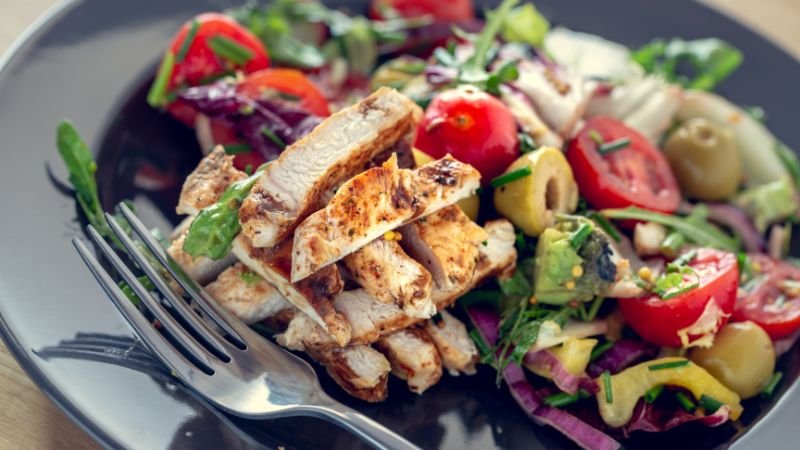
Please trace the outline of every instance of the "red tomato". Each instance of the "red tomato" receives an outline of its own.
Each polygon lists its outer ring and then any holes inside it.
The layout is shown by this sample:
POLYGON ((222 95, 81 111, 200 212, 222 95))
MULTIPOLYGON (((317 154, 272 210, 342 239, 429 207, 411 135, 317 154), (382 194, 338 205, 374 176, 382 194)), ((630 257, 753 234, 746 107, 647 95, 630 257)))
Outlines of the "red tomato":
POLYGON ((584 127, 575 138, 569 143, 566 156, 571 166, 581 193, 592 206, 598 209, 637 206, 670 214, 676 210, 681 200, 678 184, 667 161, 660 151, 639 133, 616 120, 605 117, 595 117, 587 121, 584 127), (597 137, 608 143, 627 137, 631 142, 627 147, 602 155, 598 151, 597 137))
POLYGON ((370 16, 375 19, 391 19, 395 14, 405 18, 416 17, 427 15, 431 15, 436 22, 448 22, 467 21, 475 18, 474 10, 472 0, 372 0, 370 8, 370 16))
POLYGON ((733 320, 738 321, 751 320, 760 326, 774 339, 785 337, 800 329, 800 290, 798 286, 800 282, 800 268, 790 263, 773 259, 763 254, 750 254, 748 256, 756 273, 753 283, 754 287, 748 290, 740 289, 740 293, 737 299, 733 320))
POLYGON ((519 146, 515 119, 506 106, 496 98, 473 87, 463 87, 442 92, 431 101, 417 129, 414 146, 420 150, 435 158, 441 158, 449 153, 455 158, 476 168, 482 174, 482 182, 485 186, 495 177, 501 174, 519 155, 519 146))
MULTIPOLYGON (((195 86, 212 77, 220 75, 231 70, 240 70, 246 73, 257 71, 269 67, 269 58, 263 43, 252 33, 229 16, 217 13, 206 13, 197 16, 183 25, 174 38, 169 48, 176 58, 167 90, 172 90, 182 86, 195 86), (216 55, 207 42, 216 36, 220 36, 230 39, 251 52, 252 56, 245 64, 238 66, 216 55), (184 41, 188 38, 195 21, 197 22, 196 32, 181 61, 180 59, 184 41)), ((180 101, 176 101, 167 106, 168 113, 189 126, 194 126, 195 111, 180 101)))
POLYGON ((257 98, 264 94, 266 90, 273 90, 299 98, 300 105, 308 112, 321 117, 326 117, 330 115, 329 105, 325 97, 316 85, 312 82, 299 70, 282 68, 274 68, 251 73, 237 86, 237 91, 251 98, 257 98))
MULTIPOLYGON (((702 248, 697 250, 697 255, 688 265, 693 268, 699 277, 699 287, 672 298, 665 300, 654 294, 641 298, 618 299, 626 323, 645 340, 663 346, 678 347, 682 345, 678 334, 679 330, 689 327, 697 321, 706 309, 709 302, 714 301, 722 314, 717 320, 715 332, 727 322, 727 316, 733 312, 736 300, 738 284, 738 267, 736 258, 733 254, 713 249, 702 248)), ((695 276, 687 275, 687 280, 696 280, 695 276)))

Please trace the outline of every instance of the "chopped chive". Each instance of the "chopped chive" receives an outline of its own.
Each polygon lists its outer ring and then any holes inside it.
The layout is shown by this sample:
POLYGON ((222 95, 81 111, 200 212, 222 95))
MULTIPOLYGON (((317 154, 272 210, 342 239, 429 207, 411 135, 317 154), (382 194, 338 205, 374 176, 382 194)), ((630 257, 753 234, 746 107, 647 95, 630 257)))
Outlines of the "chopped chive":
POLYGON ((278 136, 270 129, 265 126, 261 128, 261 133, 269 139, 274 143, 282 150, 286 148, 287 144, 278 136))
POLYGON ((673 361, 664 363, 648 366, 649 371, 655 371, 674 368, 682 367, 688 365, 689 361, 686 359, 681 360, 673 361))
POLYGON ((491 182, 492 187, 496 188, 517 180, 531 175, 532 172, 530 167, 527 166, 499 176, 493 179, 491 182))
POLYGON ((723 403, 717 400, 712 397, 702 394, 699 401, 700 405, 705 409, 708 414, 714 414, 719 408, 723 406, 723 403))
POLYGON ((214 73, 202 78, 197 82, 201 85, 205 85, 229 76, 233 76, 235 73, 232 71, 222 71, 224 72, 214 73))
POLYGON ((661 242, 660 249, 661 253, 668 257, 675 257, 679 252, 681 248, 685 245, 686 241, 685 236, 678 232, 672 232, 661 242))
POLYGON ((494 353, 477 329, 472 329, 469 335, 475 344, 478 350, 481 357, 481 362, 486 363, 490 362, 494 357, 494 353))
POLYGON ((662 392, 665 386, 660 384, 655 386, 648 390, 645 394, 645 401, 650 404, 654 403, 659 396, 662 392))
POLYGON ((569 394, 565 392, 561 392, 548 396, 543 399, 544 403, 550 406, 559 408, 567 406, 577 402, 577 401, 582 398, 580 391, 573 394, 569 394))
POLYGON ((601 214, 595 212, 591 214, 592 220, 607 234, 616 242, 620 242, 621 236, 618 230, 610 223, 606 217, 601 214))
POLYGON ((163 106, 169 82, 174 68, 175 60, 174 54, 169 49, 165 54, 157 73, 156 77, 147 95, 147 103, 154 108, 163 106))
POLYGON ((607 369, 602 375, 603 382, 605 393, 605 397, 606 403, 613 403, 613 395, 611 381, 611 377, 610 373, 607 369))
POLYGON ((207 40, 207 44, 212 51, 218 56, 231 62, 237 65, 243 65, 249 61, 253 56, 253 52, 235 41, 223 35, 216 35, 207 40))
POLYGON ((592 129, 590 130, 589 131, 589 137, 599 146, 605 144, 604 140, 601 135, 597 130, 593 129, 592 129))
POLYGON ((247 164, 245 167, 245 172, 248 176, 252 175, 253 171, 253 167, 252 164, 247 164))
POLYGON ((602 155, 605 155, 628 147, 631 143, 630 138, 624 137, 614 141, 598 145, 597 151, 602 155))
POLYGON ((595 347, 591 352, 590 357, 590 361, 594 361, 607 351, 612 347, 613 347, 614 343, 610 341, 607 341, 595 347))
POLYGON ((592 226, 586 223, 581 223, 577 230, 571 233, 569 240, 571 247, 576 250, 580 249, 580 248, 591 233, 592 231, 592 226))
POLYGON ((595 319, 605 299, 604 297, 596 297, 593 301, 588 312, 587 317, 587 321, 591 321, 595 319))
POLYGON ((676 297, 699 287, 699 282, 695 282, 690 284, 689 284, 679 288, 661 296, 661 300, 668 300, 676 297))
POLYGON ((769 382, 764 388, 761 392, 762 398, 768 398, 772 396, 776 388, 780 382, 783 376, 783 373, 779 371, 780 372, 775 372, 769 382))
POLYGON ((199 28, 199 21, 196 19, 194 19, 191 24, 190 28, 182 43, 179 51, 176 58, 176 62, 180 63, 184 60, 187 54, 189 49, 195 38, 197 32, 199 28))
POLYGON ((683 254, 670 263, 675 266, 684 266, 691 262, 697 255, 697 250, 692 250, 683 254))
POLYGON ((227 155, 232 155, 250 152, 253 149, 247 144, 242 143, 240 144, 230 144, 224 145, 224 150, 227 155))
POLYGON ((696 406, 694 402, 687 396, 683 392, 679 392, 675 395, 677 400, 684 409, 688 412, 693 412, 696 406))
POLYGON ((518 137, 520 145, 520 152, 523 154, 531 152, 537 148, 536 144, 534 140, 530 134, 523 132, 518 133, 518 137))

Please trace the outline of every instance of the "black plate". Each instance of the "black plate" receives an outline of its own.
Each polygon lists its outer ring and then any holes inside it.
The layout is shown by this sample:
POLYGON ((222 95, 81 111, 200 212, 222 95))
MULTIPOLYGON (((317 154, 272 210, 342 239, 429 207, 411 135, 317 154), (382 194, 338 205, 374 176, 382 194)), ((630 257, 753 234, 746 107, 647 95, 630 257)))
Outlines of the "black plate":
MULTIPOLYGON (((5 157, 0 167, 2 218, 2 258, 0 262, 0 323, 4 340, 30 376, 61 407, 99 441, 111 447, 164 448, 274 447, 278 445, 302 448, 355 448, 351 437, 326 424, 311 420, 245 421, 222 416, 168 378, 130 337, 131 333, 78 258, 67 239, 81 232, 73 199, 57 188, 66 175, 54 148, 54 129, 60 118, 71 117, 98 154, 100 189, 107 209, 123 198, 133 198, 145 221, 166 230, 175 219, 173 211, 180 182, 200 156, 190 132, 146 107, 143 94, 157 59, 179 24, 195 13, 229 6, 228 1, 129 1, 91 0, 62 5, 36 27, 5 63, 0 74, 0 135, 5 157), (120 336, 112 342, 103 336, 120 336)), ((639 45, 657 36, 722 37, 742 49, 747 62, 723 87, 724 94, 742 105, 761 105, 770 114, 769 127, 793 148, 800 149, 800 130, 797 126, 800 63, 750 30, 697 3, 682 1, 661 2, 573 0, 538 0, 537 5, 549 17, 566 26, 603 35, 626 44, 639 45)), ((409 393, 400 383, 392 382, 390 400, 383 405, 369 405, 345 398, 323 373, 322 378, 328 391, 427 448, 572 448, 557 432, 532 425, 505 391, 493 388, 493 374, 483 369, 476 377, 446 378, 422 397, 409 393)), ((748 428, 728 425, 712 430, 688 427, 660 436, 640 435, 627 445, 639 448, 707 448, 732 445, 737 448, 796 448, 796 418, 800 416, 800 389, 795 382, 800 368, 800 353, 796 349, 781 362, 786 376, 776 403, 750 402, 743 422, 748 428)), ((360 12, 365 2, 338 2, 360 12)))

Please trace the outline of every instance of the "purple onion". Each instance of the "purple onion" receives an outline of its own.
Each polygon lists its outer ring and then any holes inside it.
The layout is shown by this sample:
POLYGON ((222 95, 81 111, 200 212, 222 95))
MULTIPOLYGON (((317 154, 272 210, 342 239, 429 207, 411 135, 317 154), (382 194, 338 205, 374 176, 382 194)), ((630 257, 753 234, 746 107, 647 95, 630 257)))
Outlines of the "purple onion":
POLYGON ((738 236, 739 236, 746 251, 751 252, 763 252, 765 244, 763 236, 755 227, 751 219, 740 209, 730 204, 717 203, 706 204, 709 214, 708 218, 712 221, 729 228, 738 236))
POLYGON ((658 348, 654 346, 641 341, 631 340, 619 340, 611 348, 604 353, 595 361, 591 363, 587 369, 588 376, 595 378, 607 370, 612 374, 617 373, 648 357, 653 357, 658 353, 658 348))
POLYGON ((642 400, 639 401, 631 419, 622 429, 623 433, 627 438, 633 431, 656 432, 663 432, 681 425, 692 422, 701 424, 708 427, 716 427, 728 421, 730 413, 729 406, 722 406, 715 413, 704 416, 697 416, 684 410, 677 405, 670 409, 664 409, 662 405, 650 404, 642 400))
POLYGON ((597 392, 598 387, 594 380, 584 376, 577 376, 567 371, 560 360, 547 350, 542 350, 535 352, 529 352, 525 355, 524 362, 525 366, 534 366, 549 372, 555 385, 561 390, 570 394, 575 394, 581 387, 592 393, 597 392))

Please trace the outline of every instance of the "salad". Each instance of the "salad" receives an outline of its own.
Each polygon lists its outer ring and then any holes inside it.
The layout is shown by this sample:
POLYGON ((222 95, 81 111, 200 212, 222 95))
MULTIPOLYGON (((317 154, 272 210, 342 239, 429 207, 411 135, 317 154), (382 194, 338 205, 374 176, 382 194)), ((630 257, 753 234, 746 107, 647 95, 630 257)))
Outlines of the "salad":
MULTIPOLYGON (((187 218, 163 241, 173 259, 231 314, 318 362, 347 393, 369 402, 385 401, 389 374, 404 380, 410 390, 421 395, 445 375, 474 374, 485 365, 536 424, 553 426, 584 449, 614 449, 633 432, 663 432, 691 421, 709 427, 737 421, 756 396, 772 397, 783 377, 775 362, 800 336, 800 263, 788 256, 793 225, 798 217, 800 164, 792 151, 766 129, 762 109, 734 104, 713 90, 744 61, 741 52, 721 39, 658 39, 634 49, 579 31, 553 26, 531 4, 505 0, 479 20, 471 0, 372 0, 367 16, 331 9, 315 1, 279 0, 263 6, 252 3, 230 11, 202 13, 186 22, 167 46, 147 96, 147 103, 195 131, 203 159, 185 181, 175 210, 187 218)), ((92 155, 70 121, 58 126, 57 141, 81 210, 98 231, 113 239, 105 216, 99 198, 92 155)), ((134 303, 139 301, 129 286, 121 285, 134 303)))

